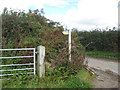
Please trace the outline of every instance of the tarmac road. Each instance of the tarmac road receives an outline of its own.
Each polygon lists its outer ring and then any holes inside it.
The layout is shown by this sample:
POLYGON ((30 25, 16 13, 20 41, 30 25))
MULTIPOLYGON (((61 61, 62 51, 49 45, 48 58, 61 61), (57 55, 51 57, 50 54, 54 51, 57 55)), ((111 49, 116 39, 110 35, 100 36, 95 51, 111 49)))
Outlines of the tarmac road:
POLYGON ((98 69, 105 71, 112 71, 112 72, 120 75, 120 73, 118 73, 118 61, 117 60, 115 61, 116 60, 111 60, 98 58, 86 57, 85 60, 86 61, 88 62, 88 66, 98 69))
POLYGON ((120 82, 119 80, 120 76, 117 75, 120 75, 118 72, 118 62, 113 60, 102 59, 98 58, 86 57, 85 60, 86 61, 88 62, 88 66, 92 68, 92 69, 95 73, 95 78, 92 83, 94 89, 95 88, 120 88, 119 86, 120 82))

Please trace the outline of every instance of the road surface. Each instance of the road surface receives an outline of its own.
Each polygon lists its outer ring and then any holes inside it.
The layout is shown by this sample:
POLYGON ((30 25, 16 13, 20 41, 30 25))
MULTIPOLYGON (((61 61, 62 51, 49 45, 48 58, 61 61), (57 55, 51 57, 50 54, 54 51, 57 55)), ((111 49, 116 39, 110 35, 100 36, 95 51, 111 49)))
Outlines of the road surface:
POLYGON ((120 85, 117 84, 120 84, 120 82, 118 80, 119 77, 117 76, 120 75, 118 72, 118 62, 113 60, 100 59, 99 57, 99 59, 97 58, 86 57, 85 60, 84 64, 87 60, 87 62, 88 66, 92 68, 95 72, 96 73, 95 78, 92 83, 94 89, 95 88, 118 88, 120 85))
POLYGON ((116 59, 116 61, 114 60, 110 60, 97 58, 86 57, 85 60, 86 61, 88 62, 88 66, 98 69, 105 71, 111 71, 115 73, 120 75, 120 73, 118 73, 118 63, 116 59))

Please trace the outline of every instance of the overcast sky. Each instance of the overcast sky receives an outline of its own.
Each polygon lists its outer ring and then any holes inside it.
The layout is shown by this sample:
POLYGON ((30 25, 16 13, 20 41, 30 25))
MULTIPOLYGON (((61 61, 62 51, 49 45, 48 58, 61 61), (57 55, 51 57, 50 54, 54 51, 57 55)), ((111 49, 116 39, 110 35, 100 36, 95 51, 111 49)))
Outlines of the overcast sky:
POLYGON ((110 28, 115 27, 113 26, 117 27, 118 23, 118 1, 120 0, 1 0, 0 5, 0 9, 1 9, 5 7, 15 9, 19 9, 26 10, 30 9, 34 10, 35 9, 39 9, 44 8, 45 16, 46 17, 52 20, 60 22, 64 25, 71 29, 72 28, 78 28, 80 30, 87 29, 102 28, 106 28, 108 26, 110 28))

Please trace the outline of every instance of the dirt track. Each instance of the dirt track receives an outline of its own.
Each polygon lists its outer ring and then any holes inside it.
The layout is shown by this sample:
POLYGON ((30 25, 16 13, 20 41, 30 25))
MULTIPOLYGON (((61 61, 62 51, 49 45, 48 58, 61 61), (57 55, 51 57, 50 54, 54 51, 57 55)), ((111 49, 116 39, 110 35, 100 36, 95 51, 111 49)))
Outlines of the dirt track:
POLYGON ((96 88, 118 88, 120 85, 118 85, 120 82, 118 84, 118 73, 119 75, 118 70, 118 62, 115 61, 115 62, 111 60, 109 61, 110 60, 100 59, 88 57, 87 56, 85 60, 87 60, 88 64, 88 66, 92 68, 96 74, 95 75, 95 79, 92 83, 93 87, 96 88))

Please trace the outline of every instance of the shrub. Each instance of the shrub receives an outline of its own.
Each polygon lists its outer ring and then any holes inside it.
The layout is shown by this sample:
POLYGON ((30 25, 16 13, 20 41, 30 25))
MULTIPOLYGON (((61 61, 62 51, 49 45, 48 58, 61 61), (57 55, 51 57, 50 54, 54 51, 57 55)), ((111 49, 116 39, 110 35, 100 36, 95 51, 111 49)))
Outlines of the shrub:
MULTIPOLYGON (((68 36, 63 35, 62 32, 64 30, 63 26, 59 26, 61 25, 57 22, 55 22, 46 18, 43 16, 41 16, 40 11, 37 10, 37 14, 35 10, 33 12, 29 11, 30 12, 26 13, 23 11, 17 11, 11 10, 9 11, 5 8, 2 14, 3 24, 2 23, 3 32, 2 30, 3 39, 2 37, 3 48, 25 48, 36 47, 40 45, 41 45, 45 46, 46 50, 46 55, 45 60, 51 62, 51 64, 53 64, 59 66, 68 66, 79 69, 82 65, 84 58, 84 50, 83 46, 79 43, 78 43, 79 41, 75 32, 72 32, 72 62, 69 62, 68 59, 68 36), (49 21, 49 23, 46 22, 49 21)), ((25 60, 24 62, 20 62, 23 63, 28 62, 25 60)))

